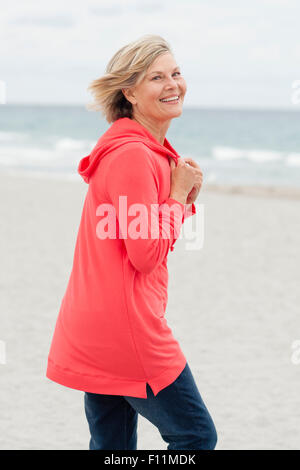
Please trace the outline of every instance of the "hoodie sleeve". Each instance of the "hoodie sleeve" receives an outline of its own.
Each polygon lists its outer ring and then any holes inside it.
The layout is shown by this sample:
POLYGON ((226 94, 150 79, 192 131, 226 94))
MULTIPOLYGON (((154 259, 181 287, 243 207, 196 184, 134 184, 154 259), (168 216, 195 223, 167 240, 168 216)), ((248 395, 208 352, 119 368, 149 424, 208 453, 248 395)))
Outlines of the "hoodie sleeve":
POLYGON ((190 204, 186 204, 184 207, 183 221, 183 223, 185 219, 196 213, 196 208, 194 203, 190 204))
POLYGON ((181 226, 185 218, 195 213, 195 207, 184 205, 172 198, 168 198, 160 205, 158 200, 159 181, 154 161, 147 149, 139 144, 133 143, 120 147, 116 156, 112 156, 106 174, 106 191, 108 198, 116 211, 120 233, 116 232, 116 238, 123 238, 130 261, 137 270, 144 273, 149 273, 153 270, 164 260, 169 250, 173 251, 173 246, 179 235, 181 226))

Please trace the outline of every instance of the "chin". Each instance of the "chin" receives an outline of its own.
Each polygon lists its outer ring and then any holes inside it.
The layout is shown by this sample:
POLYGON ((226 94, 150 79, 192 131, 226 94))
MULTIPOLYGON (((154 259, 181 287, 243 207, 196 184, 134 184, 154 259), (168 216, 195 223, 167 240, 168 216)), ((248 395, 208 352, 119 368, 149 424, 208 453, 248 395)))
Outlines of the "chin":
POLYGON ((172 112, 172 117, 176 118, 174 117, 179 117, 182 113, 182 107, 179 111, 178 109, 175 113, 175 109, 173 113, 172 112))

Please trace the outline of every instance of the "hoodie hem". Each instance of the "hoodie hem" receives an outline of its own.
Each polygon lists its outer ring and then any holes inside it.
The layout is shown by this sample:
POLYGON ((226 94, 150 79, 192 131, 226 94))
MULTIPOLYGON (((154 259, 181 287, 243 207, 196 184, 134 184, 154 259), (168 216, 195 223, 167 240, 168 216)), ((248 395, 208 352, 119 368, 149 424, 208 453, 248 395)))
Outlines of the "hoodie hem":
POLYGON ((163 389, 175 381, 183 370, 187 362, 186 358, 182 353, 172 362, 171 366, 166 369, 159 375, 152 379, 138 381, 136 380, 107 377, 103 375, 97 376, 80 375, 65 369, 62 369, 58 366, 49 358, 48 361, 46 377, 50 380, 66 387, 77 390, 90 393, 128 396, 147 399, 147 385, 148 383, 155 397, 163 389))
POLYGON ((147 398, 146 387, 146 381, 127 380, 125 379, 108 377, 104 375, 94 376, 79 374, 73 372, 59 367, 50 359, 48 361, 46 376, 47 378, 61 385, 74 389, 86 392, 100 394, 123 395, 133 396, 132 393, 141 398, 147 398))

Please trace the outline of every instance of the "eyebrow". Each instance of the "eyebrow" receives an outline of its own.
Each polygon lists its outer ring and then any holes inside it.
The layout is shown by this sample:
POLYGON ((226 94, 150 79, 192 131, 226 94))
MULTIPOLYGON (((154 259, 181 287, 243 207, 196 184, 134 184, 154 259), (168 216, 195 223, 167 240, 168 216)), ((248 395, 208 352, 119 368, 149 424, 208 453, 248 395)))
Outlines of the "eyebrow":
MULTIPOLYGON (((149 76, 150 75, 153 73, 164 73, 160 71, 153 71, 154 72, 150 72, 149 76)), ((174 71, 179 68, 181 67, 177 66, 172 70, 174 71)))

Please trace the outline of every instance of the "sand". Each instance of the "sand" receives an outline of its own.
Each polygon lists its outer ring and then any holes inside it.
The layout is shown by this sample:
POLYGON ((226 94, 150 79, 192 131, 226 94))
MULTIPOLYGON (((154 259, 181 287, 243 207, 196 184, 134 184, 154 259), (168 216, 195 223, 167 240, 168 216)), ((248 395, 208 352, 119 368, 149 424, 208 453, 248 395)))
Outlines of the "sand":
MULTIPOLYGON (((299 190, 258 189, 226 188, 204 185, 197 202, 204 208, 204 244, 201 250, 187 251, 184 237, 176 242, 174 252, 169 254, 169 298, 166 317, 186 356, 200 392, 214 420, 218 434, 217 449, 300 449, 300 408, 299 404, 300 366, 292 362, 292 343, 300 338, 300 253, 299 244, 300 222, 300 205, 299 190)), ((88 449, 89 433, 83 407, 83 392, 72 390, 49 381, 45 376, 47 357, 59 307, 71 269, 76 236, 87 186, 84 182, 47 179, 6 175, 2 173, 0 177, 1 207, 1 302, 0 341, 5 341, 7 363, 0 365, 0 449, 88 449)), ((167 445, 151 423, 139 415, 138 434, 138 449, 164 450, 167 445)))

